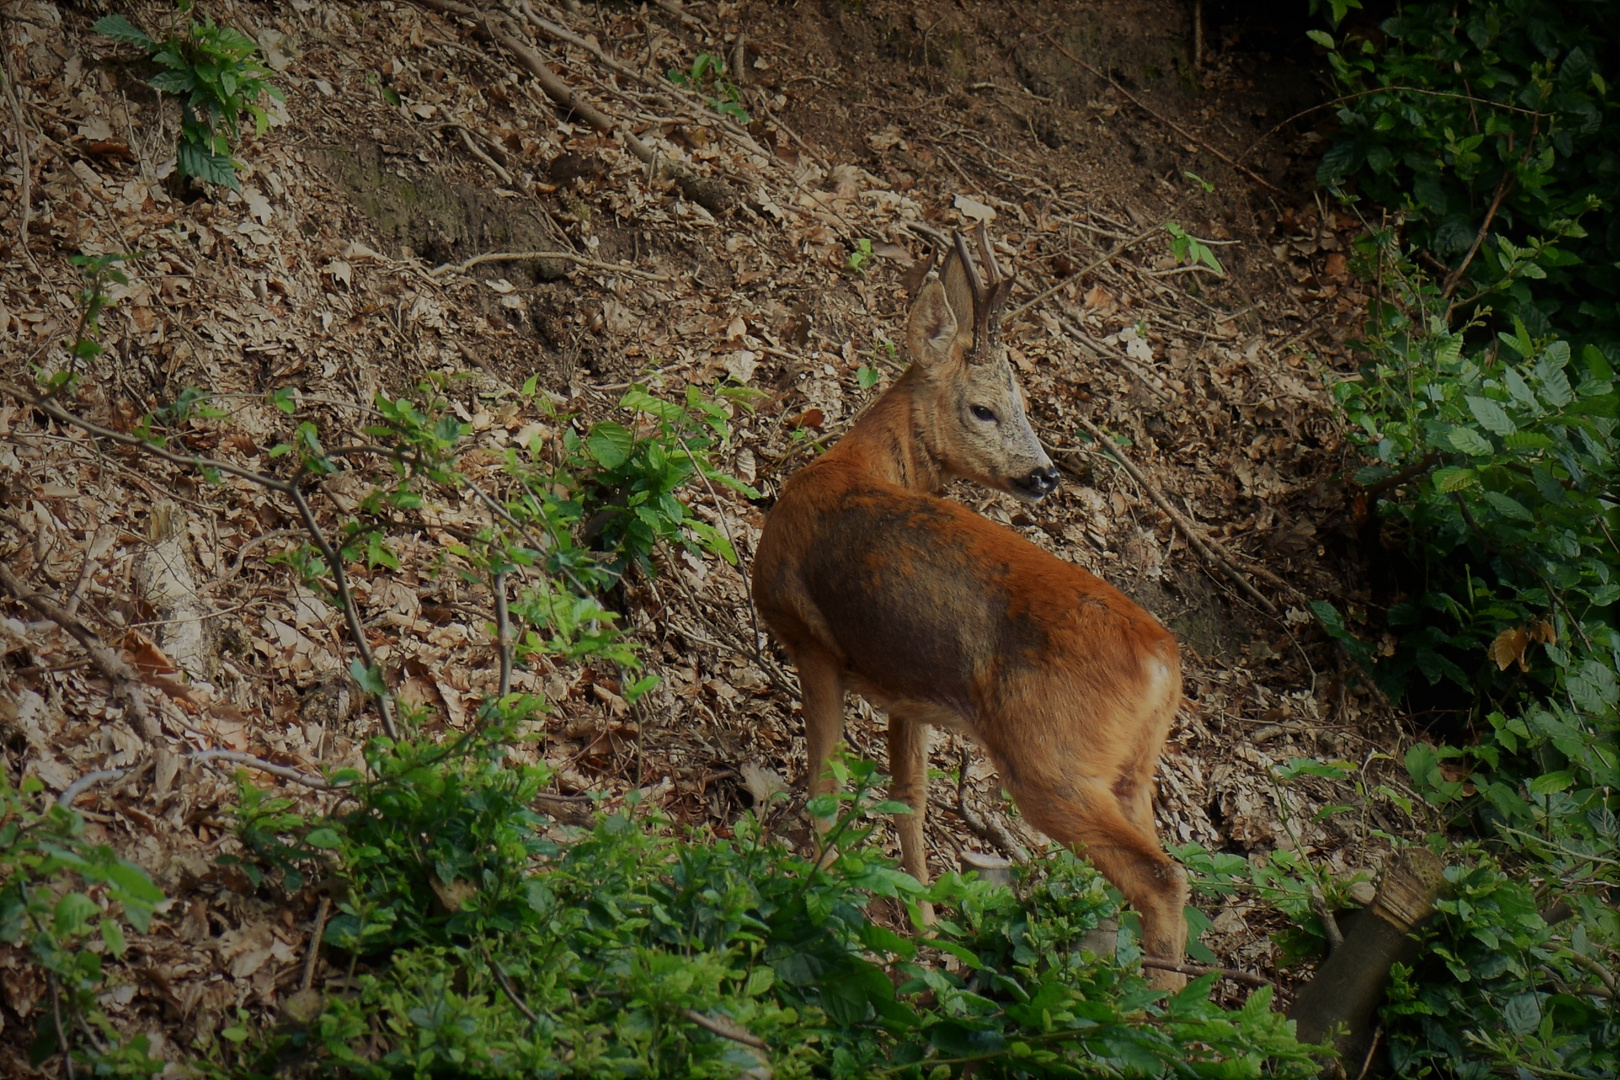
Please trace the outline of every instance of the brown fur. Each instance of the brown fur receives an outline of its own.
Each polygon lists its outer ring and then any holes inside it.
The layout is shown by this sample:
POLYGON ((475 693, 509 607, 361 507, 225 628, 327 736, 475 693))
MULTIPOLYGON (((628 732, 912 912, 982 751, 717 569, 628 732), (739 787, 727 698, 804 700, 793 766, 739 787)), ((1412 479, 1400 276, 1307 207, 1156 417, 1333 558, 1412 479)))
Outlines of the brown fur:
MULTIPOLYGON (((1152 817, 1153 773, 1182 695, 1176 641, 1158 622, 1110 585, 937 494, 952 476, 965 476, 1008 491, 1033 468, 1051 468, 1034 437, 1004 355, 976 355, 960 270, 947 263, 946 286, 930 281, 912 308, 907 334, 915 362, 832 450, 788 480, 767 522, 755 560, 753 592, 759 609, 800 670, 811 774, 819 791, 832 790, 824 766, 843 729, 842 691, 853 688, 888 710, 893 796, 915 811, 896 818, 905 870, 927 882, 923 829, 929 725, 949 726, 985 747, 1025 817, 1052 838, 1085 852, 1141 914, 1147 953, 1180 961, 1185 947, 1185 875, 1159 845, 1152 817), (974 405, 997 412, 994 426, 975 418, 974 405)), ((1172 988, 1184 979, 1161 970, 1154 982, 1172 988)))

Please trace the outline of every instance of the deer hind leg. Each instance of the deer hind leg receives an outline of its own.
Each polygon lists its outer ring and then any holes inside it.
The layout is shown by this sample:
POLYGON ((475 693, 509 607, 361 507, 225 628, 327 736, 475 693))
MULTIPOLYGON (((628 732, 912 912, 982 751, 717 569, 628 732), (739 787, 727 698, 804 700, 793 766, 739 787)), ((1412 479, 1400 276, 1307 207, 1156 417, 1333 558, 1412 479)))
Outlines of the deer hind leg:
MULTIPOLYGON (((911 814, 896 814, 894 820, 900 843, 903 870, 925 885, 929 883, 924 825, 928 795, 927 754, 930 729, 928 723, 910 719, 891 711, 888 727, 888 738, 891 778, 890 798, 911 807, 911 814)), ((931 903, 923 900, 919 905, 924 924, 931 924, 935 921, 931 903)))
MULTIPOLYGON (((1026 818, 1051 837, 1085 854, 1102 874, 1118 888, 1142 919, 1144 951, 1149 955, 1181 963, 1184 958, 1186 931, 1184 909, 1187 898, 1186 872, 1166 855, 1152 826, 1150 793, 1145 785, 1119 785, 1117 791, 1098 778, 1079 781, 1069 791, 1058 795, 1048 791, 1013 791, 1014 799, 1026 818)), ((1187 981, 1183 974, 1156 969, 1149 971, 1149 982, 1160 989, 1180 989, 1187 981)))
MULTIPOLYGON (((827 771, 827 764, 843 732, 843 682, 838 661, 818 650, 805 652, 795 658, 800 680, 808 757, 807 788, 810 798, 837 791, 837 782, 827 771)), ((833 818, 813 817, 812 822, 818 836, 824 836, 833 824, 833 818)), ((823 853, 823 859, 830 859, 830 850, 823 853)))

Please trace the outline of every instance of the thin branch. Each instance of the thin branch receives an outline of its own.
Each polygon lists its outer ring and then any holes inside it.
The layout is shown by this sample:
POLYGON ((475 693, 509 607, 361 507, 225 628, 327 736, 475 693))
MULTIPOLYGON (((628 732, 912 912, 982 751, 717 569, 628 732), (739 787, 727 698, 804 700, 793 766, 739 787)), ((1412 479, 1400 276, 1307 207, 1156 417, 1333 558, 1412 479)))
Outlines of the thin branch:
POLYGON ((1503 172, 1482 223, 1460 264, 1448 274, 1444 282, 1440 299, 1444 301, 1449 301, 1460 282, 1463 274, 1472 261, 1488 233, 1495 216, 1502 202, 1515 183, 1515 175, 1511 168, 1503 172))
POLYGON ((460 124, 454 124, 465 147, 477 158, 488 166, 496 175, 501 182, 509 188, 515 184, 509 172, 474 141, 471 131, 465 126, 460 124))
POLYGON ((437 277, 449 273, 460 273, 483 263, 551 259, 563 260, 585 268, 606 272, 619 273, 663 283, 673 281, 670 277, 638 269, 628 265, 607 263, 589 259, 566 251, 519 251, 515 252, 494 252, 477 255, 455 264, 443 264, 429 271, 429 277, 437 277))
POLYGON ((1172 520, 1182 532, 1191 547, 1210 564, 1217 567, 1252 600, 1271 616, 1281 618, 1281 611, 1271 599, 1255 587, 1247 576, 1239 572, 1214 541, 1206 539, 1196 527, 1177 510, 1110 438, 1089 419, 1081 416, 1077 421, 1107 452, 1172 520))
POLYGON ((97 671, 110 682, 113 698, 122 704, 135 719, 144 736, 149 739, 161 738, 161 729, 140 688, 142 681, 137 671, 82 622, 46 596, 30 589, 4 566, 0 564, 0 584, 18 600, 42 614, 80 642, 97 671))
POLYGON ((300 990, 309 990, 312 986, 319 955, 319 947, 329 912, 331 902, 329 896, 323 895, 320 899, 313 923, 307 952, 300 982, 300 990))
POLYGON ((766 1042, 745 1029, 731 1023, 724 1023, 718 1019, 709 1017, 693 1009, 685 1009, 682 1014, 693 1023, 718 1036, 760 1050, 768 1050, 769 1046, 766 1042))
POLYGON ((220 749, 209 749, 190 753, 186 755, 190 760, 206 763, 217 759, 245 765, 268 774, 318 790, 339 790, 347 785, 336 785, 322 778, 314 777, 286 766, 279 765, 245 753, 220 749))
POLYGON ((503 570, 494 574, 493 581, 494 602, 500 670, 497 696, 503 698, 510 692, 513 661, 513 644, 509 618, 506 582, 508 577, 503 570))
POLYGON ((60 998, 62 994, 56 972, 47 970, 52 1016, 58 1049, 63 1058, 64 1073, 68 1080, 75 1080, 75 1071, 70 1043, 68 1043, 62 1017, 60 998))
POLYGON ((1141 960, 1142 966, 1175 972, 1193 977, 1214 974, 1229 980, 1253 986, 1280 989, 1276 982, 1263 976, 1238 969, 1193 964, 1145 955, 1141 960))
POLYGON ((76 799, 85 793, 92 787, 103 782, 122 778, 129 770, 128 768, 95 771, 81 776, 61 792, 56 801, 57 806, 69 809, 76 799))
POLYGON ((1018 316, 1051 296, 1070 283, 1078 282, 1085 275, 1112 261, 1128 249, 1162 231, 1162 226, 1156 225, 1121 243, 1112 250, 1074 273, 1060 279, 1053 285, 1040 293, 1030 300, 1007 314, 1004 318, 1003 325, 1009 325, 1018 316))

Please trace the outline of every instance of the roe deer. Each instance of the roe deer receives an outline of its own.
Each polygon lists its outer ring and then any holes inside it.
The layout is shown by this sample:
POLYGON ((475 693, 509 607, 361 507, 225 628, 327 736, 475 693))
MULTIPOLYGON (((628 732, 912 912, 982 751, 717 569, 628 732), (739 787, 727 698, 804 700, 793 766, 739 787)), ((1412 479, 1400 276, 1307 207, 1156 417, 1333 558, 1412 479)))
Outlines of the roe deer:
MULTIPOLYGON (((1153 773, 1182 696, 1178 647, 1168 630, 1109 584, 938 494, 949 480, 961 476, 1034 502, 1056 486, 1057 473, 1032 430, 998 330, 1012 278, 1001 276, 982 225, 977 236, 989 283, 980 279, 960 233, 939 280, 929 279, 910 309, 906 338, 914 362, 832 449, 788 479, 767 519, 755 558, 753 592, 758 609, 799 668, 813 793, 834 789, 823 769, 843 727, 843 691, 853 689, 887 710, 893 798, 913 808, 896 819, 905 871, 927 883, 924 822, 929 725, 959 731, 985 748, 1023 815, 1047 835, 1085 853, 1141 914, 1146 953, 1180 963, 1185 948, 1185 874, 1158 842, 1152 814, 1153 773)), ((1152 981, 1169 989, 1185 984, 1181 975, 1159 970, 1152 981)))

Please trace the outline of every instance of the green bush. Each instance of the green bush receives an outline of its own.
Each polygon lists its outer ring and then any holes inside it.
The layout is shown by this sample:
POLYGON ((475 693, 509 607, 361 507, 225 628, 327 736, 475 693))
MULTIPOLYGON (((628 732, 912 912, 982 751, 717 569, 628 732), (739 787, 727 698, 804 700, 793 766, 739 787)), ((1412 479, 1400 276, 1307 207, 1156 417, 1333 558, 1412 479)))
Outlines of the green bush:
POLYGON ((216 25, 211 19, 194 20, 181 32, 157 41, 121 15, 108 15, 95 22, 94 30, 114 40, 140 47, 164 70, 148 81, 154 89, 176 96, 181 102, 182 125, 176 161, 182 174, 238 190, 237 163, 232 156, 231 142, 240 138, 239 117, 245 111, 253 119, 256 134, 262 136, 270 119, 259 103, 262 96, 284 101, 281 91, 268 81, 269 71, 256 61, 257 43, 237 30, 216 25))
POLYGON ((110 1022, 97 999, 106 987, 105 958, 120 959, 126 951, 125 923, 144 933, 162 896, 143 869, 117 857, 110 847, 85 841, 83 819, 47 796, 38 777, 25 777, 19 790, 0 769, 0 942, 23 949, 47 976, 48 1000, 40 1004, 36 1038, 30 1048, 30 1062, 37 1067, 58 1053, 103 1077, 147 1078, 162 1068, 162 1062, 150 1059, 144 1034, 125 1040, 110 1022))
MULTIPOLYGON (((503 743, 471 736, 448 746, 377 742, 367 753, 373 779, 354 783, 351 808, 319 820, 277 818, 278 859, 299 850, 306 880, 320 875, 340 898, 323 940, 350 975, 313 1005, 307 1018, 218 1049, 213 1067, 237 1077, 268 1075, 294 1059, 319 1075, 375 1077, 414 1075, 569 1077, 903 1076, 1314 1076, 1318 1065, 1262 991, 1236 1012, 1209 1003, 1209 976, 1167 1000, 1116 958, 1082 951, 1081 941, 1119 902, 1095 871, 1065 853, 1049 859, 1014 891, 950 876, 925 891, 869 844, 871 815, 894 811, 868 794, 882 781, 865 762, 848 766, 849 787, 832 840, 841 852, 826 869, 762 836, 752 818, 737 821, 733 836, 676 835, 667 823, 630 805, 559 841, 526 805, 546 778, 544 769, 509 765, 503 743), (930 939, 902 935, 872 917, 875 899, 912 915, 922 896, 955 909, 930 939)), ((256 848, 266 830, 245 802, 242 835, 256 848)), ((1136 955, 1127 932, 1117 952, 1128 964, 1136 955)))
POLYGON ((1605 0, 1479 0, 1461 4, 1406 4, 1378 25, 1378 34, 1312 35, 1332 47, 1328 57, 1346 96, 1337 113, 1343 131, 1321 160, 1317 178, 1326 185, 1352 184, 1366 199, 1402 214, 1406 240, 1461 275, 1455 297, 1465 305, 1488 304, 1495 308, 1494 328, 1506 330, 1517 317, 1538 340, 1554 333, 1613 351, 1620 342, 1620 271, 1612 253, 1620 247, 1620 206, 1613 197, 1620 178, 1620 116, 1608 92, 1620 39, 1605 0), (1461 266, 1479 237, 1478 255, 1461 266))
POLYGON ((1617 1039, 1613 967, 1620 940, 1612 899, 1620 889, 1620 749, 1620 627, 1615 616, 1620 595, 1620 400, 1613 377, 1620 350, 1614 176, 1620 168, 1620 124, 1607 98, 1616 38, 1601 5, 1506 1, 1407 6, 1382 24, 1379 40, 1316 33, 1348 93, 1338 114, 1344 130, 1325 156, 1318 175, 1351 201, 1369 200, 1395 212, 1356 243, 1357 269, 1373 283, 1359 376, 1335 386, 1351 437, 1369 456, 1356 476, 1378 518, 1381 545, 1401 551, 1383 611, 1314 606, 1323 626, 1396 701, 1417 691, 1441 707, 1434 740, 1410 747, 1405 762, 1416 789, 1448 818, 1449 895, 1419 963, 1398 975, 1385 1016, 1391 1064, 1400 1075, 1612 1077, 1617 1039), (1571 915, 1550 925, 1538 912, 1568 902, 1571 915))

